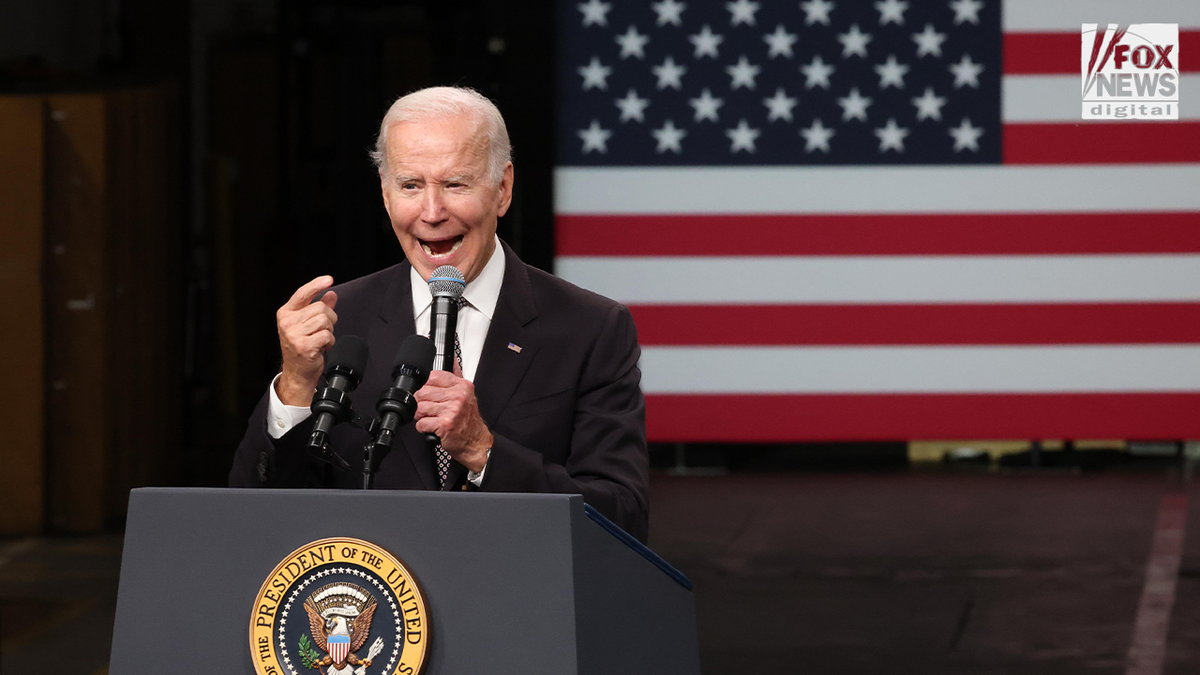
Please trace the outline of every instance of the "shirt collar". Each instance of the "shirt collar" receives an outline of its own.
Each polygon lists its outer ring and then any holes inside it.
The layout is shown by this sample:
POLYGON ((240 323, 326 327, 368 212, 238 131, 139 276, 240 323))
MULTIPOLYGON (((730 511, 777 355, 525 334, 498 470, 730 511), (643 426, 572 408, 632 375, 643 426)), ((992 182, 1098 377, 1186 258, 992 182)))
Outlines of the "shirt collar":
MULTIPOLYGON (((493 318, 504 276, 506 267, 505 257, 498 236, 496 236, 494 250, 484 268, 476 278, 467 284, 463 296, 471 306, 485 315, 489 321, 493 318)), ((427 282, 414 267, 410 267, 410 276, 414 316, 419 316, 429 308, 432 302, 432 298, 427 282)))

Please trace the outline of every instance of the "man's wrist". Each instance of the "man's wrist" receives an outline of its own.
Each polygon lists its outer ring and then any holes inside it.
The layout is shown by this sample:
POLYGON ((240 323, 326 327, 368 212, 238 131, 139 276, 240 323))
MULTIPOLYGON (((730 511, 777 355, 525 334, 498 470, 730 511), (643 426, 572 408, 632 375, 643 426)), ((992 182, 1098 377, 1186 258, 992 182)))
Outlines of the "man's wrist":
POLYGON ((494 443, 494 437, 489 430, 476 446, 478 449, 474 454, 476 459, 467 467, 470 472, 476 474, 481 474, 486 467, 490 456, 491 449, 494 443))
POLYGON ((289 406, 310 407, 316 388, 315 383, 299 382, 288 376, 287 373, 283 373, 276 382, 276 393, 282 403, 289 406))
POLYGON ((491 448, 487 448, 485 451, 485 465, 478 471, 469 471, 468 474, 467 480, 477 487, 481 486, 484 473, 487 468, 487 462, 490 458, 491 448))

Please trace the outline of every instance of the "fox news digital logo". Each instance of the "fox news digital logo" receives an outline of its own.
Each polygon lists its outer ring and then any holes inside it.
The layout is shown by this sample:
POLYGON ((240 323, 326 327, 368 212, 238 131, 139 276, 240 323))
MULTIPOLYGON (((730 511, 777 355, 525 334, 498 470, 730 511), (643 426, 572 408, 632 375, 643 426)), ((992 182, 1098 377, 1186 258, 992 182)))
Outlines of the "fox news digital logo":
POLYGON ((1081 41, 1082 119, 1178 119, 1179 97, 1179 37, 1178 24, 1134 24, 1128 25, 1108 24, 1107 28, 1100 28, 1098 24, 1083 24, 1081 41))

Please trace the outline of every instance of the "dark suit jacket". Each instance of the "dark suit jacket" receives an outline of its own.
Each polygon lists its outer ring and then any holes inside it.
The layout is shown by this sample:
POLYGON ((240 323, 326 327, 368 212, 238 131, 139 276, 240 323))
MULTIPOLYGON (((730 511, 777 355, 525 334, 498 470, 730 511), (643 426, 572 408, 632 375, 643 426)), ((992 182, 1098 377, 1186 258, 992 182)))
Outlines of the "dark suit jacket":
MULTIPOLYGON (((648 536, 648 457, 635 325, 626 307, 522 263, 507 245, 502 245, 507 265, 498 303, 486 337, 474 385, 481 414, 496 438, 480 490, 504 492, 546 492, 582 494, 588 503, 643 542, 648 536), (519 353, 507 347, 511 343, 520 347, 519 353)), ((369 421, 373 416, 379 392, 390 386, 391 362, 402 340, 415 332, 410 285, 410 265, 406 262, 333 288, 338 294, 336 335, 359 335, 371 349, 365 379, 351 396, 355 413, 369 421)), ((314 421, 311 417, 274 441, 266 431, 268 398, 265 394, 251 417, 230 472, 230 486, 336 487, 355 488, 361 484, 362 448, 370 436, 347 423, 334 427, 329 445, 352 465, 345 473, 309 457, 305 447, 314 421)), ((401 429, 390 453, 378 462, 374 486, 385 489, 438 489, 432 448, 411 424, 401 429)), ((447 489, 462 490, 468 470, 452 461, 447 489)))

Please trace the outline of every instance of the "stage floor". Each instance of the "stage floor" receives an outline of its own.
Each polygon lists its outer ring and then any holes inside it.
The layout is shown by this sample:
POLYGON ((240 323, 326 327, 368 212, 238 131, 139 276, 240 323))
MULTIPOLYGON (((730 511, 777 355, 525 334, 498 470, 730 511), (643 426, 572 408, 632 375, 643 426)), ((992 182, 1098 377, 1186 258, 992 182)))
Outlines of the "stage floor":
MULTIPOLYGON (((703 670, 708 675, 746 672, 848 674, 891 673, 953 674, 1196 673, 1200 663, 1200 492, 1180 489, 1177 478, 1158 472, 1090 475, 973 474, 779 475, 660 478, 654 482, 651 545, 688 575, 695 583, 703 670), (1190 511, 1162 669, 1127 669, 1126 663, 1164 495, 1190 494, 1187 506, 1170 497, 1167 507, 1190 511)), ((1143 635, 1154 636, 1154 613, 1143 611, 1143 635)))
MULTIPOLYGON (((1002 474, 909 471, 892 473, 807 473, 677 477, 658 475, 652 481, 651 546, 695 582, 703 673, 952 674, 1192 673, 1200 669, 1200 490, 1182 488, 1173 472, 1002 474), (1140 604, 1163 508, 1187 519, 1177 584, 1155 585, 1157 603, 1140 604), (1155 671, 1153 659, 1128 670, 1127 659, 1138 616, 1143 643, 1166 637, 1162 668, 1155 671), (1166 625, 1154 620, 1165 590, 1174 590, 1175 600, 1166 625)), ((0 540, 0 673, 33 672, 98 675, 106 672, 120 557, 119 536, 0 540)), ((1170 562, 1170 538, 1160 534, 1157 563, 1170 562)))

